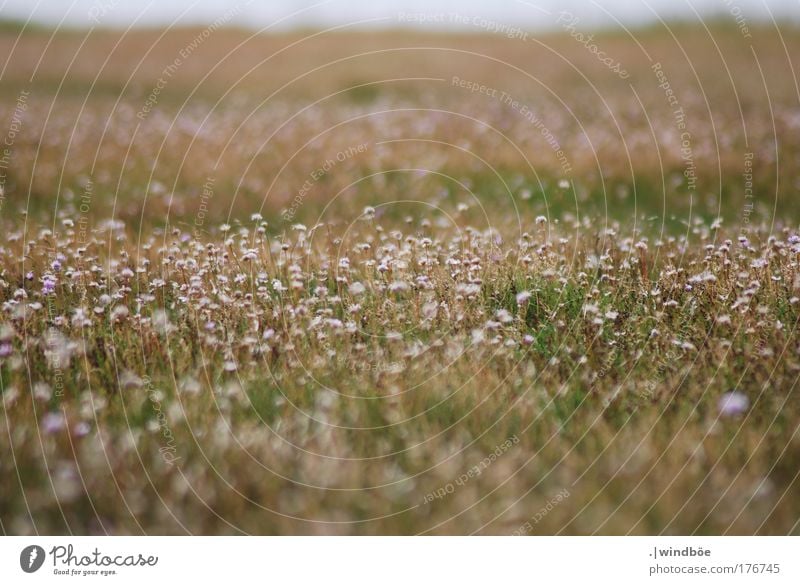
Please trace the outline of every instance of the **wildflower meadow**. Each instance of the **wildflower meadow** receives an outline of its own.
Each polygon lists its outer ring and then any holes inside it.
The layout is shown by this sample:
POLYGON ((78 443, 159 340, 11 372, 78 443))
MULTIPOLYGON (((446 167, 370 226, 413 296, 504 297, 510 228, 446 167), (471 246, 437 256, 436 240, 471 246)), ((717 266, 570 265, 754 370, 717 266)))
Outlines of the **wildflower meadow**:
POLYGON ((5 534, 131 535, 154 534, 477 534, 526 535, 657 534, 800 534, 800 401, 796 393, 800 366, 800 103, 797 73, 800 33, 791 25, 725 19, 595 31, 575 13, 553 14, 554 29, 541 34, 461 15, 457 33, 403 28, 432 15, 403 13, 378 33, 357 28, 254 31, 234 26, 228 19, 211 27, 58 29, 10 22, 0 27, 0 352, 0 528, 5 534))

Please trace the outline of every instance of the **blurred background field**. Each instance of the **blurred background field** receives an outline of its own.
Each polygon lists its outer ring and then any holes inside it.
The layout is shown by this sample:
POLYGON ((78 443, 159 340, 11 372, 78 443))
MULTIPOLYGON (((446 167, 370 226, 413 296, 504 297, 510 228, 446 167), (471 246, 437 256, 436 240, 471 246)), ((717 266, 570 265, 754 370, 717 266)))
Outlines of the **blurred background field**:
POLYGON ((256 34, 245 30, 216 29, 208 41, 202 41, 203 28, 169 30, 24 31, 7 24, 0 35, 1 52, 9 56, 2 73, 3 118, 11 118, 19 91, 30 91, 24 131, 14 146, 14 167, 6 184, 6 219, 21 209, 48 214, 54 197, 79 197, 90 177, 93 183, 92 216, 105 217, 114 205, 117 218, 193 223, 200 187, 212 176, 215 187, 209 213, 220 220, 241 219, 258 210, 272 217, 288 209, 310 174, 338 152, 363 143, 367 151, 340 163, 304 193, 297 220, 316 221, 322 203, 360 207, 401 198, 411 189, 451 204, 471 188, 503 216, 520 204, 534 214, 569 211, 626 219, 638 215, 660 221, 689 221, 690 213, 741 223, 745 202, 745 153, 753 152, 754 221, 769 221, 777 208, 784 216, 797 213, 798 161, 787 155, 777 164, 777 150, 794 153, 799 147, 798 84, 789 60, 800 49, 800 33, 793 27, 759 30, 745 43, 736 24, 720 22, 595 33, 594 40, 630 74, 621 80, 580 43, 565 33, 532 34, 526 41, 495 35, 446 34, 405 31, 256 34), (688 189, 677 118, 652 67, 659 63, 685 114, 697 177, 696 188, 688 189), (526 107, 544 124, 544 132, 501 99, 503 92, 526 107), (496 98, 454 85, 453 77, 496 90, 496 98), (160 77, 164 82, 152 112, 142 112, 160 77), (563 177, 572 181, 569 189, 554 188, 563 177), (414 173, 402 169, 425 169, 442 175, 414 173), (556 157, 553 138, 565 155, 556 157), (482 160, 466 151, 479 148, 482 160))

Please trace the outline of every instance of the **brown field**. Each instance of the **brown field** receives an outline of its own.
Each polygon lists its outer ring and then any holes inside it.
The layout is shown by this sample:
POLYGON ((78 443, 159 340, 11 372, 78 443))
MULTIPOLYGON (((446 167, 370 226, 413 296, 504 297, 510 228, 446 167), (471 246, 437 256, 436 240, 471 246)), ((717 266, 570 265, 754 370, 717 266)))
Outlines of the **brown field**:
POLYGON ((0 131, 7 139, 1 169, 0 233, 0 526, 4 533, 221 534, 512 534, 798 534, 800 460, 797 323, 800 306, 800 92, 797 75, 800 30, 757 26, 749 40, 733 25, 715 23, 596 33, 593 42, 629 72, 623 80, 569 34, 530 35, 526 41, 490 35, 310 31, 269 35, 240 30, 58 31, 0 27, 0 131), (473 93, 459 81, 486 87, 473 93))

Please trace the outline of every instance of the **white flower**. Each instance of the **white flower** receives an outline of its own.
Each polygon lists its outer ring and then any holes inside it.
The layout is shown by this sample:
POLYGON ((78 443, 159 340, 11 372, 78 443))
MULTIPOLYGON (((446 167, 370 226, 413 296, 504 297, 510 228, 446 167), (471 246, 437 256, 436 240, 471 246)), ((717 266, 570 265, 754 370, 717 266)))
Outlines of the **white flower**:
POLYGON ((48 401, 52 396, 52 390, 49 384, 45 382, 36 382, 33 387, 33 393, 34 397, 38 400, 44 401, 48 401))
POLYGON ((513 316, 505 309, 499 309, 495 314, 496 319, 503 324, 507 324, 513 322, 513 316))
POLYGON ((362 294, 366 291, 366 287, 360 282, 354 282, 349 285, 349 289, 350 294, 354 296, 358 296, 362 294))
POLYGON ((410 287, 408 283, 404 281, 393 281, 389 286, 389 290, 392 292, 403 292, 408 291, 410 287))
POLYGON ((424 318, 428 319, 432 319, 436 317, 438 310, 438 304, 435 302, 428 302, 423 305, 422 310, 422 314, 424 318))
POLYGON ((587 303, 583 305, 583 311, 585 315, 588 314, 599 314, 599 307, 595 304, 589 303, 587 303))
POLYGON ((166 335, 175 330, 175 326, 171 323, 167 312, 162 309, 157 309, 153 314, 152 322, 156 332, 162 335, 166 335))
POLYGON ((15 331, 13 327, 7 323, 3 323, 5 324, 0 325, 0 341, 8 341, 12 340, 15 336, 15 331))
POLYGON ((480 292, 480 286, 476 284, 471 283, 469 284, 459 284, 456 288, 456 292, 463 295, 468 298, 472 297, 476 295, 480 292))
POLYGON ((117 323, 122 321, 128 317, 129 311, 127 307, 122 305, 117 305, 112 311, 110 315, 110 319, 112 323, 117 323))

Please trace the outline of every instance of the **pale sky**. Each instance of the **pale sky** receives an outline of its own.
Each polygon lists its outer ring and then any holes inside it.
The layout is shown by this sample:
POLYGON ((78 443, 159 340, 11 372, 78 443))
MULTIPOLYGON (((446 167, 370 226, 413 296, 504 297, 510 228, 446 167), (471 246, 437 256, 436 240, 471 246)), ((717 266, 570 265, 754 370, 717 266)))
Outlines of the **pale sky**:
POLYGON ((52 25, 64 24, 74 27, 107 26, 126 27, 132 24, 143 26, 161 26, 175 24, 205 24, 221 17, 232 23, 261 29, 266 27, 283 28, 345 25, 383 27, 424 27, 439 29, 461 28, 467 30, 476 27, 469 22, 472 17, 533 30, 554 28, 558 13, 563 10, 571 11, 587 26, 614 26, 616 21, 627 26, 635 26, 663 19, 695 20, 715 15, 740 16, 749 22, 790 20, 800 24, 800 0, 462 0, 406 0, 402 2, 382 0, 101 0, 0 0, 0 17, 52 25), (423 25, 410 21, 408 15, 421 15, 432 21, 423 25), (451 14, 458 14, 461 21, 451 18, 451 14))

